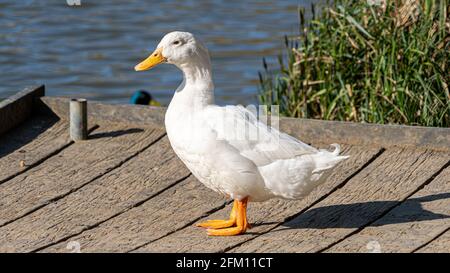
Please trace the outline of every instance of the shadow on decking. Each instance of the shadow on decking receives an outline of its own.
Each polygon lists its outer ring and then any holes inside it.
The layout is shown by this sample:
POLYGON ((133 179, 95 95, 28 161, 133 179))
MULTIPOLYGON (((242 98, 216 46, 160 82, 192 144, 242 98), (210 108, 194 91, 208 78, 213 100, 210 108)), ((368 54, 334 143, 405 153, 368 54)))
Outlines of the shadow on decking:
POLYGON ((450 193, 443 193, 417 198, 411 198, 404 202, 390 201, 381 201, 349 204, 326 206, 309 210, 303 213, 294 219, 282 224, 287 228, 282 228, 278 230, 295 229, 316 229, 339 228, 359 228, 370 223, 369 226, 379 226, 411 222, 450 218, 450 215, 438 214, 423 209, 421 204, 423 203, 450 198, 450 193), (395 211, 391 211, 388 217, 384 217, 380 220, 371 223, 374 218, 379 218, 385 212, 396 206, 395 211))
POLYGON ((89 135, 89 139, 107 138, 110 137, 118 137, 123 135, 139 133, 144 131, 144 129, 138 128, 129 128, 131 129, 112 131, 108 132, 96 133, 91 133, 93 134, 89 135))

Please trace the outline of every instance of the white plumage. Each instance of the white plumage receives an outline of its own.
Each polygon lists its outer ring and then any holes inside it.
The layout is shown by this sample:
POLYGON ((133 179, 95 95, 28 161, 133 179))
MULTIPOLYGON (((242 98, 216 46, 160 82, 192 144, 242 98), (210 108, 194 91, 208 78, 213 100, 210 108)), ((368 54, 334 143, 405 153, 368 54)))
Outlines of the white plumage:
MULTIPOLYGON (((263 201, 276 197, 291 199, 302 198, 318 185, 322 183, 336 164, 348 157, 339 155, 339 145, 333 144, 335 148, 333 152, 317 149, 306 144, 259 121, 253 112, 241 106, 229 106, 221 107, 214 104, 213 84, 211 66, 208 52, 205 46, 190 33, 182 32, 173 32, 166 35, 161 41, 156 51, 146 60, 137 66, 135 70, 146 70, 161 62, 166 62, 176 65, 184 72, 184 80, 176 91, 166 112, 165 123, 168 137, 175 152, 197 179, 210 189, 229 196, 238 201, 263 201)), ((210 225, 201 225, 211 228, 217 228, 210 221, 210 225)), ((234 219, 234 226, 239 226, 238 220, 234 219)), ((236 235, 218 233, 213 235, 236 235)), ((229 221, 233 219, 233 211, 229 221)))

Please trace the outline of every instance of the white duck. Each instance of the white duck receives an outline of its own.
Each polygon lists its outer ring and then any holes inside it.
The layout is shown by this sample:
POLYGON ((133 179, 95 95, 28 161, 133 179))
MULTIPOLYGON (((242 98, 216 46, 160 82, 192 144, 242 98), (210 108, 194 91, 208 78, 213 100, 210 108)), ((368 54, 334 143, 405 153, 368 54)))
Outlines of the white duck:
POLYGON ((229 220, 210 220, 196 225, 208 228, 208 235, 235 235, 244 233, 249 226, 246 215, 247 201, 257 202, 276 197, 291 199, 298 199, 305 196, 325 180, 331 169, 339 162, 347 158, 347 156, 339 156, 339 147, 336 143, 334 152, 319 150, 273 128, 267 126, 258 120, 252 112, 241 106, 231 106, 221 107, 214 104, 214 89, 211 66, 208 51, 204 45, 189 32, 171 32, 163 37, 156 49, 147 59, 136 65, 135 70, 140 71, 149 69, 161 63, 175 64, 184 73, 184 80, 175 92, 166 113, 165 120, 166 131, 172 147, 177 155, 198 180, 210 189, 235 199, 229 220))

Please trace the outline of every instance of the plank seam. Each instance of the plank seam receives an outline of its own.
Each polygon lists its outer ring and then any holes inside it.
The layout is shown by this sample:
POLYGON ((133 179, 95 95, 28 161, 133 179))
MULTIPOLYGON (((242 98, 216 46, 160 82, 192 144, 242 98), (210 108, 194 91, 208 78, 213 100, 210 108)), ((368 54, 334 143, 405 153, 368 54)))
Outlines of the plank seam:
MULTIPOLYGON (((32 164, 28 165, 22 170, 5 178, 1 180, 0 181, 0 185, 26 172, 43 163, 47 160, 63 151, 65 149, 75 143, 72 140, 70 141, 51 153, 46 156, 43 157, 32 164)), ((100 127, 98 125, 94 125, 88 132, 88 134, 89 134, 100 127)))
POLYGON ((167 190, 168 190, 173 187, 185 180, 192 174, 190 172, 189 174, 177 180, 171 184, 164 188, 158 191, 146 198, 128 207, 121 211, 116 213, 108 218, 91 225, 90 225, 83 229, 81 231, 74 234, 69 235, 61 239, 46 245, 38 248, 31 251, 29 252, 37 252, 44 249, 52 246, 67 240, 75 236, 77 236, 81 234, 86 231, 91 230, 96 228, 102 224, 128 211, 132 209, 140 206, 146 202, 167 190))
POLYGON ((414 253, 425 247, 431 243, 435 240, 442 236, 447 232, 450 231, 450 227, 449 227, 437 235, 429 241, 421 245, 412 251, 412 253, 414 253))
POLYGON ((116 169, 119 168, 134 157, 145 151, 145 150, 149 148, 155 143, 162 139, 167 133, 163 133, 162 135, 145 147, 119 162, 119 163, 112 167, 107 169, 103 172, 91 179, 77 187, 72 189, 65 193, 54 197, 42 204, 28 211, 22 215, 8 221, 0 225, 0 228, 5 226, 11 223, 27 216, 42 208, 63 198, 74 192, 78 191, 87 185, 107 174, 116 169))
POLYGON ((329 249, 343 241, 348 238, 360 232, 365 228, 371 225, 375 222, 387 215, 390 212, 402 204, 409 198, 429 184, 444 170, 448 167, 450 166, 450 159, 447 163, 427 179, 415 190, 403 199, 393 206, 384 212, 378 217, 352 232, 348 234, 342 238, 321 249, 316 252, 320 253, 323 252, 329 249))

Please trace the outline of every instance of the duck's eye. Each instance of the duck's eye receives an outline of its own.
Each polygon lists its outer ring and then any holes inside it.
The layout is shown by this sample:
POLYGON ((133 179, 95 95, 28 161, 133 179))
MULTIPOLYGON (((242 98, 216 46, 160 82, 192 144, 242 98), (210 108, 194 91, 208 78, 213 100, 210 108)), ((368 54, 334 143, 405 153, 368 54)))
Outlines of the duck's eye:
POLYGON ((173 45, 177 45, 180 44, 180 41, 175 41, 174 40, 173 45))

